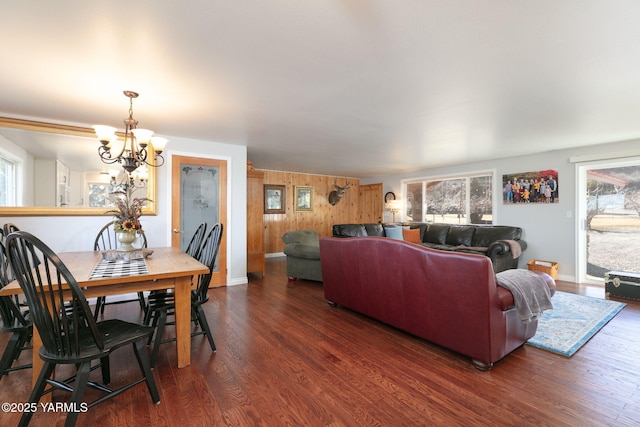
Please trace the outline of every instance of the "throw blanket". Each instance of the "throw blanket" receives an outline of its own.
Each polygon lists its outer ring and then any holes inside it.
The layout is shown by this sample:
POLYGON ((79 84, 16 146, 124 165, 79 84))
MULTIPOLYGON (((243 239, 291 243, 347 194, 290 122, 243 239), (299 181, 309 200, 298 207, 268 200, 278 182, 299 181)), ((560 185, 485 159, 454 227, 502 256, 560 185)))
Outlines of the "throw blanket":
POLYGON ((505 243, 509 246, 511 254, 513 259, 516 259, 520 257, 521 253, 522 250, 520 245, 517 241, 513 240, 498 240, 501 242, 505 243))
POLYGON ((520 269, 509 269, 496 274, 498 285, 508 289, 513 295, 516 309, 522 321, 528 323, 539 318, 543 311, 553 309, 549 288, 544 279, 536 273, 528 270, 520 269))

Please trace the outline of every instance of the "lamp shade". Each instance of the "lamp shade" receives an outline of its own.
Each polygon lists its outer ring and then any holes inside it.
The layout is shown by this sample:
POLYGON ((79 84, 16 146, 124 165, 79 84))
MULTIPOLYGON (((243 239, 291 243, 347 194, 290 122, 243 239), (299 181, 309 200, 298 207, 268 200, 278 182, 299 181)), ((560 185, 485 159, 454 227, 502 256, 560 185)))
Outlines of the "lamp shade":
POLYGON ((400 200, 392 200, 387 203, 387 209, 393 211, 400 211, 402 208, 402 201, 400 200))
POLYGON ((151 139, 151 144, 157 154, 161 154, 163 152, 168 141, 166 138, 160 137, 154 137, 152 138, 151 139))
POLYGON ((116 128, 110 126, 102 125, 94 125, 93 127, 99 140, 105 144, 109 143, 114 136, 115 136, 116 128))
POLYGON ((142 147, 146 147, 150 141, 153 134, 153 131, 146 129, 133 129, 132 132, 135 135, 138 145, 142 147))

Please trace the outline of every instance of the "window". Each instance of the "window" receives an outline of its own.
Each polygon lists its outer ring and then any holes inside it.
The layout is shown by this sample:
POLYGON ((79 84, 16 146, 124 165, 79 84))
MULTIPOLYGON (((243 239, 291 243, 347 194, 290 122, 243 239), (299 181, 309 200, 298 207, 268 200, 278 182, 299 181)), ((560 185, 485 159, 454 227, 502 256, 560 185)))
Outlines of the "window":
POLYGON ((0 206, 16 206, 16 167, 15 163, 5 158, 0 157, 0 206))
POLYGON ((405 216, 407 221, 424 222, 475 224, 492 223, 493 195, 493 173, 487 172, 473 175, 441 178, 429 178, 416 181, 405 181, 406 209, 405 216))

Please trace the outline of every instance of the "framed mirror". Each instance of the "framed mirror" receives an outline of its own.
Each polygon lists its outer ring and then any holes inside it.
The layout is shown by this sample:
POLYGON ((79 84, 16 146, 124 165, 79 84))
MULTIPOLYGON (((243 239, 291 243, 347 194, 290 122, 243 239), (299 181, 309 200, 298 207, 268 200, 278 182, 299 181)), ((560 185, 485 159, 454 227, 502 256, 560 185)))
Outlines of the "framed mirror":
MULTIPOLYGON (((104 164, 98 155, 99 142, 92 128, 88 128, 12 118, 0 117, 0 216, 44 216, 48 215, 67 216, 104 215, 110 206, 109 196, 127 177, 121 164, 104 164)), ((156 215, 156 172, 154 167, 148 167, 137 174, 135 196, 149 198, 152 202, 147 202, 143 211, 144 215, 156 215)), ((118 133, 119 138, 124 139, 124 133, 118 133)))

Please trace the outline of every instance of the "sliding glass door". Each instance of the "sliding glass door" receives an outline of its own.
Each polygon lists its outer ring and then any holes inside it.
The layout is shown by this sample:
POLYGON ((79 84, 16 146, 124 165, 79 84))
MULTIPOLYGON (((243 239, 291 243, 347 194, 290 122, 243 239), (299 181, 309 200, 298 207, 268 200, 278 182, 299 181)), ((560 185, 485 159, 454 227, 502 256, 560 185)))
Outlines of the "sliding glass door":
POLYGON ((578 250, 579 250, 578 278, 579 282, 603 282, 604 272, 612 270, 640 272, 640 159, 628 159, 585 164, 578 166, 579 200, 578 204, 580 217, 578 250))

